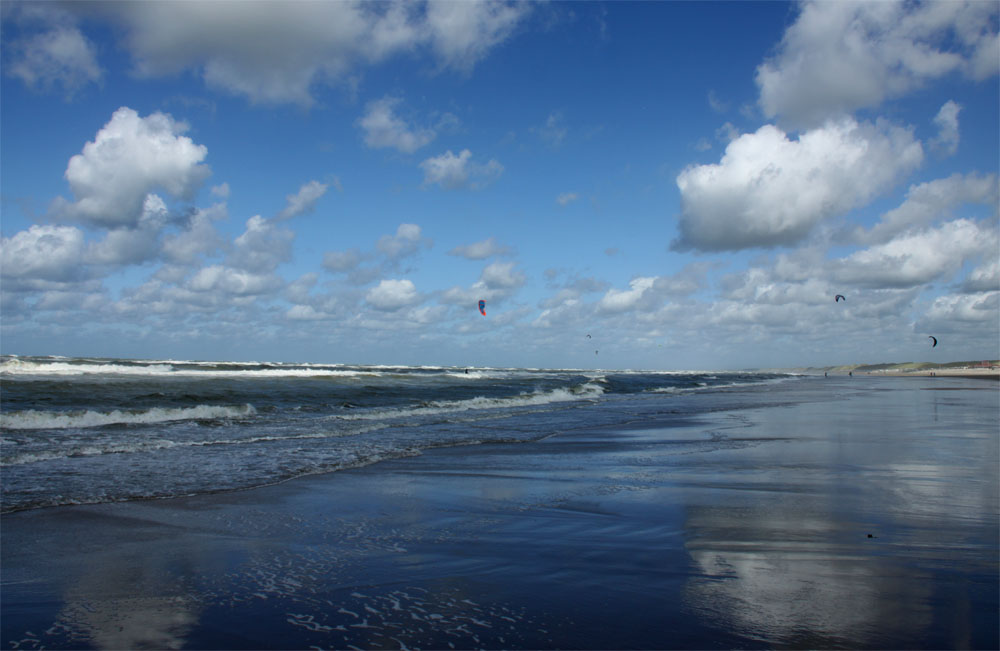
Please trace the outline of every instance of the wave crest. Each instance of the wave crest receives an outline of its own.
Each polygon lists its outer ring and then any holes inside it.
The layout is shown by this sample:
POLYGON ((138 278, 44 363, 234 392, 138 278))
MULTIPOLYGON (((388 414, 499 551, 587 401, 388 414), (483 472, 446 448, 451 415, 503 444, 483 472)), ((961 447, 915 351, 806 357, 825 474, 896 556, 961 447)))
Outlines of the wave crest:
POLYGON ((250 403, 239 406, 200 405, 186 408, 155 408, 144 410, 115 410, 108 412, 90 411, 58 412, 29 410, 0 415, 0 429, 58 429, 85 428, 125 424, 149 424, 185 420, 209 420, 253 416, 258 412, 250 403))

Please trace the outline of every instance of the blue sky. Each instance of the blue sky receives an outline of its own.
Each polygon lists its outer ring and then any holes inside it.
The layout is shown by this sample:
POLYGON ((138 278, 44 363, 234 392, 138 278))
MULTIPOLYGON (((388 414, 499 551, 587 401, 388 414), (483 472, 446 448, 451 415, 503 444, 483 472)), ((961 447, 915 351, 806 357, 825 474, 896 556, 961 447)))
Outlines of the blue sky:
POLYGON ((2 206, 1 352, 83 356, 591 368, 722 369, 919 360, 946 361, 1000 357, 1000 255, 998 217, 1000 18, 997 3, 561 2, 307 3, 231 2, 3 3, 0 138, 2 206))

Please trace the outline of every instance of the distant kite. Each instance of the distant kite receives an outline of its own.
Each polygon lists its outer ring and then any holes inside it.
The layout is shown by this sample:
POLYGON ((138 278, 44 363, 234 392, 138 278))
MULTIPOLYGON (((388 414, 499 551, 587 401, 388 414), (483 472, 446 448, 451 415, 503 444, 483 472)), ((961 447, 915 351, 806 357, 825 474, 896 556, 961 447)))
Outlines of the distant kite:
POLYGON ((486 303, 485 300, 479 300, 478 305, 479 310, 483 316, 486 316, 485 307, 486 303))
POLYGON ((591 339, 592 338, 590 334, 588 334, 585 336, 589 339, 591 339))
POLYGON ((835 302, 839 302, 842 298, 846 303, 846 298, 842 295, 838 294, 835 297, 835 302))
POLYGON ((932 348, 936 346, 938 342, 935 336, 928 336, 929 338, 933 340, 932 348))

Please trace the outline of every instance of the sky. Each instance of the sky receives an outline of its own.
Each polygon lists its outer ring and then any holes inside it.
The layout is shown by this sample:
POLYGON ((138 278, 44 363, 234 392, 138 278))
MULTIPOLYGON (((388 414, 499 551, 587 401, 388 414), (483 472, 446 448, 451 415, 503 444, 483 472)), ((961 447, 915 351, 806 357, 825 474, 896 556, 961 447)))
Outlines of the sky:
POLYGON ((765 368, 1000 358, 1000 76, 1000 5, 996 2, 170 2, 5 2, 0 3, 0 349, 2 354, 333 363, 680 370, 765 368))

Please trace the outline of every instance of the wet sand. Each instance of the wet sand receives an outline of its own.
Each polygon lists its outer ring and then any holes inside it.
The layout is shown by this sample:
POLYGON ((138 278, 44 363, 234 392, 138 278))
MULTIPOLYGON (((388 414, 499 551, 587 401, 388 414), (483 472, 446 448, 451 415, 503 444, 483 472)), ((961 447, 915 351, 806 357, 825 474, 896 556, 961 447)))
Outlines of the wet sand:
POLYGON ((684 419, 680 416, 613 430, 581 429, 528 444, 437 449, 415 457, 244 492, 159 501, 56 508, 2 515, 1 645, 5 648, 555 648, 998 648, 998 523, 998 399, 991 385, 963 379, 925 378, 906 383, 856 376, 805 381, 793 400, 776 388, 777 406, 684 419))

